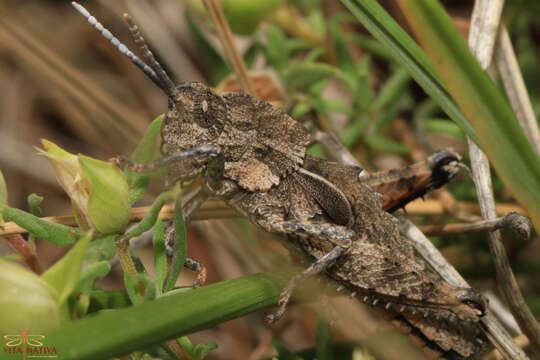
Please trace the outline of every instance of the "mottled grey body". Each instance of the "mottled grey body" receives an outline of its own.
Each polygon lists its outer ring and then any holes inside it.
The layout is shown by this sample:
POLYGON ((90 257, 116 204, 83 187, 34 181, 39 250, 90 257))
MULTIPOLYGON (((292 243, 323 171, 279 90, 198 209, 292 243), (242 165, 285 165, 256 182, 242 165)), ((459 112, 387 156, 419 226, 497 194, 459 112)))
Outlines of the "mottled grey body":
MULTIPOLYGON (((315 262, 307 272, 312 274, 322 271, 364 300, 400 318, 401 329, 418 330, 427 340, 435 342, 442 350, 466 357, 476 353, 480 347, 478 321, 485 311, 485 299, 474 290, 453 287, 425 268, 423 262, 415 256, 411 244, 400 235, 396 219, 382 208, 382 197, 360 181, 360 168, 345 166, 304 154, 310 138, 301 125, 279 110, 248 95, 233 93, 219 96, 203 85, 197 83, 180 87, 170 102, 170 108, 162 129, 164 156, 169 156, 208 144, 215 146, 215 154, 197 156, 173 163, 169 170, 169 177, 174 180, 190 180, 213 168, 218 168, 219 179, 208 179, 206 188, 210 195, 222 198, 265 230, 286 235, 294 245, 315 262)), ((294 286, 300 277, 284 290, 279 317, 283 311, 294 286)))

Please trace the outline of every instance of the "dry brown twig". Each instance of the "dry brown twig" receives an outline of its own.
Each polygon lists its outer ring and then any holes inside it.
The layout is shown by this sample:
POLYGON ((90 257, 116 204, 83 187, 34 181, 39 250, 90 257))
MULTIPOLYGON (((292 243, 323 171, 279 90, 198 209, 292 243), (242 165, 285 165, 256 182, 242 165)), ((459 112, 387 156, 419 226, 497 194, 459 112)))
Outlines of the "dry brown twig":
POLYGON ((202 0, 209 14, 216 29, 216 32, 224 49, 225 55, 228 61, 233 68, 239 83, 245 93, 255 96, 255 93, 244 62, 242 57, 236 47, 234 39, 230 28, 225 17, 219 1, 215 0, 202 0))
MULTIPOLYGON (((532 313, 525 302, 510 266, 499 230, 488 234, 490 250, 495 264, 497 281, 501 288, 513 314, 521 328, 531 341, 532 348, 536 354, 540 356, 540 329, 532 313)), ((491 63, 496 42, 501 22, 501 17, 504 1, 476 0, 472 16, 469 37, 469 47, 480 63, 483 69, 487 70, 491 63)), ((472 140, 468 139, 470 155, 474 181, 483 218, 487 220, 493 220, 496 216, 494 197, 492 189, 489 162, 486 155, 482 151, 472 140)))

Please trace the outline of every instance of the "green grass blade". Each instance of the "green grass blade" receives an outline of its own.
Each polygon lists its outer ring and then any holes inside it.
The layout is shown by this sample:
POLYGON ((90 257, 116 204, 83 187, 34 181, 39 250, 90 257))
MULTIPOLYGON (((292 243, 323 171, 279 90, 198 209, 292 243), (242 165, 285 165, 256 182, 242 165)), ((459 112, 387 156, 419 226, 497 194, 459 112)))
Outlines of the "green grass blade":
POLYGON ((103 312, 97 315, 75 322, 53 332, 46 334, 47 343, 55 346, 60 358, 66 360, 70 359, 85 360, 104 359, 123 355, 165 340, 181 336, 214 326, 225 321, 240 317, 276 304, 282 287, 290 277, 291 273, 287 272, 263 273, 221 282, 178 294, 161 297, 154 301, 123 309, 103 312))
POLYGON ((375 38, 385 45, 388 50, 400 64, 404 66, 413 78, 424 90, 429 96, 433 98, 448 115, 453 120, 458 124, 462 130, 474 140, 478 142, 473 129, 463 114, 456 105, 454 101, 448 93, 444 85, 440 79, 435 68, 425 53, 414 41, 387 13, 375 0, 342 0, 342 2, 351 12, 368 30, 375 38))
POLYGON ((438 2, 430 1, 400 1, 405 13, 420 41, 427 50, 457 104, 470 121, 479 139, 481 146, 488 156, 499 176, 515 197, 527 210, 537 230, 540 229, 540 162, 520 127, 514 113, 505 97, 481 67, 471 53, 450 19, 438 2))

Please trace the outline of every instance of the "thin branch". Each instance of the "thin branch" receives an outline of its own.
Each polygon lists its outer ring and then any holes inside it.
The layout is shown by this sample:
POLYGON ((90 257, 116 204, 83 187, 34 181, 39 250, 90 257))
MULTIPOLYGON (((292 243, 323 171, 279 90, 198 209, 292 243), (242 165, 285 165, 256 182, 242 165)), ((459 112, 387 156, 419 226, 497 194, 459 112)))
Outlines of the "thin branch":
MULTIPOLYGON (((496 231, 488 234, 490 250, 496 267, 497 282, 501 288, 512 312, 521 328, 530 340, 535 353, 540 356, 540 329, 533 315, 525 302, 511 268, 502 241, 500 231, 496 231)), ((491 62, 494 46, 498 33, 503 4, 503 0, 476 0, 473 11, 469 36, 469 45, 472 52, 479 61, 485 71, 491 62)), ((487 220, 492 220, 496 218, 494 198, 491 183, 491 178, 489 164, 487 157, 482 151, 472 140, 468 139, 472 170, 480 207, 483 218, 487 220)))
MULTIPOLYGON (((193 216, 190 220, 199 221, 197 220, 223 219, 239 217, 237 213, 221 201, 208 201, 203 203, 199 209, 192 209, 192 204, 184 213, 192 212, 193 216)), ((409 203, 406 207, 406 211, 408 215, 444 215, 446 211, 441 201, 428 199, 426 200, 419 199, 409 203)), ((27 231, 13 222, 7 222, 2 226, 0 226, 0 236, 4 236, 27 233, 27 231)), ((499 217, 511 212, 516 212, 520 214, 527 214, 522 208, 514 204, 508 203, 497 204, 496 210, 499 217)), ((69 215, 67 216, 59 216, 43 217, 42 219, 51 222, 69 226, 77 226, 74 216, 69 215)), ((149 206, 132 208, 130 223, 140 221, 151 207, 149 206)), ((172 220, 174 213, 174 209, 172 205, 165 205, 159 215, 160 219, 165 221, 172 220)), ((478 204, 470 202, 459 202, 458 205, 467 211, 479 213, 479 209, 478 204)), ((187 202, 183 202, 187 208, 187 202)))
POLYGON ((528 239, 530 236, 532 226, 528 218, 522 215, 511 212, 499 218, 471 223, 443 224, 445 225, 431 225, 421 226, 420 228, 423 233, 428 236, 444 236, 468 234, 493 231, 500 229, 509 228, 518 233, 521 238, 528 239))
POLYGON ((230 28, 224 15, 220 2, 217 0, 202 0, 212 20, 228 61, 233 68, 237 76, 238 81, 245 93, 255 96, 254 90, 248 75, 246 67, 242 57, 236 47, 234 39, 230 28))
POLYGON ((495 50, 494 59, 494 65, 496 66, 513 109, 520 125, 536 153, 540 156, 540 132, 527 90, 525 86, 509 36, 504 24, 501 28, 495 50))

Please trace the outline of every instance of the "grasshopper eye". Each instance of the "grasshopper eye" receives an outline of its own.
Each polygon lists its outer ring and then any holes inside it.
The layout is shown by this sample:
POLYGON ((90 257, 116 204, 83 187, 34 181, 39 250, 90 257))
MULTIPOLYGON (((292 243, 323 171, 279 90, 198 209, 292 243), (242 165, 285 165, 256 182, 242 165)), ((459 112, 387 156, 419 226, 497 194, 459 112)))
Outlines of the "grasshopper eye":
POLYGON ((178 87, 180 94, 179 99, 184 108, 184 120, 193 122, 200 127, 204 129, 211 129, 219 133, 223 128, 227 115, 227 109, 222 97, 213 92, 210 88, 200 83, 194 82, 187 86, 178 87))

